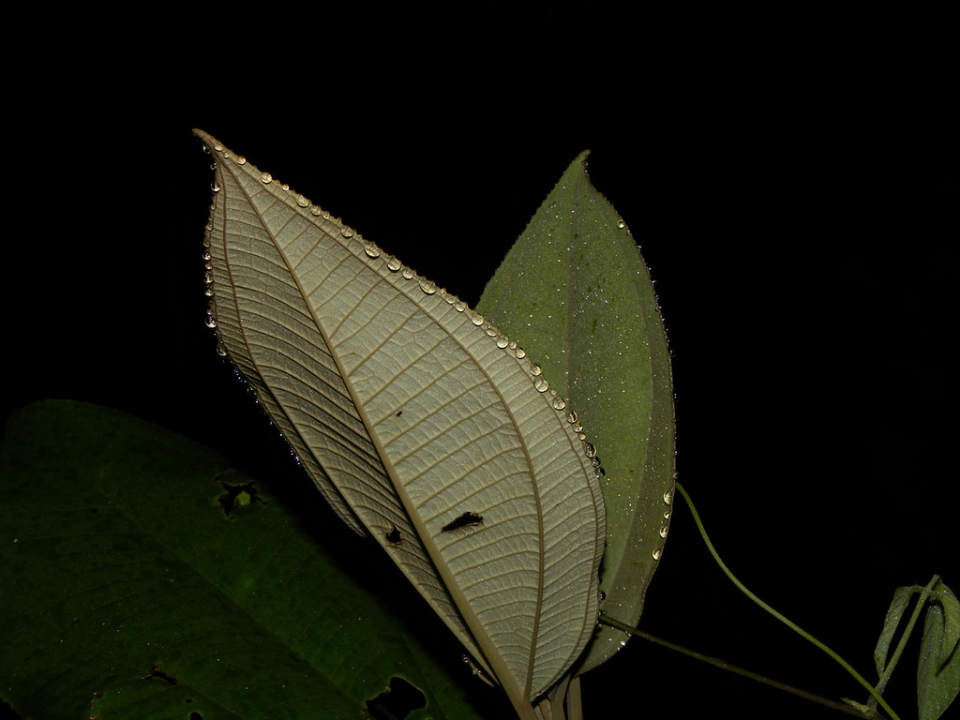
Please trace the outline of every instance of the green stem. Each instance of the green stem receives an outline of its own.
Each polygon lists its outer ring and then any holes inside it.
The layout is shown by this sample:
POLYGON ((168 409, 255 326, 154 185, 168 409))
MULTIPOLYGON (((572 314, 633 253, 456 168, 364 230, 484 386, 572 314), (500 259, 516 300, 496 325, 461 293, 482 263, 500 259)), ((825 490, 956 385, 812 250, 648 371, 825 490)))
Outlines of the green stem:
POLYGON ((892 720, 900 720, 898 716, 881 696, 855 669, 833 650, 788 619, 770 606, 761 600, 736 578, 719 556, 708 536, 692 500, 681 483, 677 482, 676 487, 689 508, 700 533, 710 553, 721 569, 734 584, 748 597, 763 609, 819 648, 841 665, 856 681, 862 685, 888 714, 892 720))
POLYGON ((761 683, 845 713, 863 718, 863 713, 849 705, 834 701, 758 674, 727 662, 723 660, 702 654, 632 627, 601 613, 600 623, 605 624, 706 663, 713 665, 721 669, 735 673, 761 683))

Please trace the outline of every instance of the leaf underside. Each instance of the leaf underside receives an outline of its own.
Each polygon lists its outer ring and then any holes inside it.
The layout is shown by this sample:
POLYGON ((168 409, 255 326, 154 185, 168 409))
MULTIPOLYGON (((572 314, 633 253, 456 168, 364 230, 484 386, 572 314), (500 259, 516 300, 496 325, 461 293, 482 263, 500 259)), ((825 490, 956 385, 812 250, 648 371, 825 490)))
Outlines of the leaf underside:
POLYGON ((594 630, 598 609, 598 568, 605 540, 605 510, 591 448, 578 435, 561 398, 519 348, 482 317, 307 200, 197 130, 217 159, 216 189, 207 238, 210 253, 211 317, 223 346, 322 493, 347 524, 379 542, 481 665, 500 682, 519 711, 562 677, 583 650, 594 630), (469 512, 483 520, 444 533, 443 528, 469 512))

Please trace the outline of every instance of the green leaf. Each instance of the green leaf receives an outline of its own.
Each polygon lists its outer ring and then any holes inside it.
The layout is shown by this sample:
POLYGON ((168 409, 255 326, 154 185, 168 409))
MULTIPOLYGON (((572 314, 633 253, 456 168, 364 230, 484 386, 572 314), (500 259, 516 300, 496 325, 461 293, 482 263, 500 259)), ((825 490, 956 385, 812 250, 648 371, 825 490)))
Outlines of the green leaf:
POLYGON ((917 677, 919 720, 934 720, 941 717, 960 692, 960 653, 958 647, 960 620, 960 604, 951 590, 941 583, 930 598, 925 618, 917 677))
POLYGON ((0 517, 0 560, 5 586, 0 598, 0 694, 21 713, 36 718, 171 718, 196 713, 204 718, 361 718, 365 703, 387 691, 393 678, 404 679, 426 695, 426 707, 409 718, 477 718, 452 680, 401 628, 391 611, 354 583, 261 485, 233 472, 223 458, 181 437, 120 413, 79 403, 50 401, 27 407, 10 419, 0 454, 0 481, 6 506, 0 517))
MULTIPOLYGON (((666 338, 649 274, 633 238, 615 209, 588 181, 585 152, 573 162, 538 211, 485 290, 477 309, 497 323, 507 334, 520 340, 562 395, 568 397, 602 459, 605 475, 602 482, 607 512, 607 542, 601 570, 602 611, 634 627, 641 614, 645 590, 658 563, 669 524, 674 481, 674 427, 672 382, 666 338)), ((619 649, 629 636, 604 625, 590 647, 581 671, 597 666, 619 649)))
POLYGON ((882 630, 877 642, 874 653, 875 664, 878 676, 882 676, 886 667, 889 648, 902 619, 903 613, 916 590, 908 587, 899 587, 895 591, 887 612, 882 630))

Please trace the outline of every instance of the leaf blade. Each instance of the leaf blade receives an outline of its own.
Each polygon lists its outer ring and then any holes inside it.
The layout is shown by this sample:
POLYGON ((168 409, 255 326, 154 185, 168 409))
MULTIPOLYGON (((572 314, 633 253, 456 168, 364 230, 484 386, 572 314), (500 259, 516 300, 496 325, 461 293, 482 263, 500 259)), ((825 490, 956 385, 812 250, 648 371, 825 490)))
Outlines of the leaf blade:
MULTIPOLYGON (((586 170, 587 153, 582 153, 570 166, 539 209, 485 289, 478 308, 498 322, 508 334, 523 338, 525 345, 579 411, 583 423, 601 454, 606 474, 602 479, 607 511, 607 546, 601 571, 601 588, 606 597, 600 609, 627 624, 636 625, 641 613, 644 593, 658 562, 669 526, 674 478, 673 395, 669 355, 663 325, 648 272, 637 247, 616 210, 590 183, 586 170)), ((602 625, 583 665, 583 672, 598 665, 624 645, 627 634, 602 625)))
POLYGON ((235 157, 212 137, 196 132, 217 155, 217 193, 207 237, 212 257, 216 321, 222 342, 325 496, 354 530, 365 530, 381 544, 475 657, 502 682, 515 703, 529 703, 555 683, 581 652, 592 633, 597 613, 597 569, 603 548, 605 516, 601 491, 581 441, 537 370, 496 329, 464 305, 269 176, 235 157), (443 527, 465 511, 484 515, 483 529, 473 533, 443 533, 443 527))

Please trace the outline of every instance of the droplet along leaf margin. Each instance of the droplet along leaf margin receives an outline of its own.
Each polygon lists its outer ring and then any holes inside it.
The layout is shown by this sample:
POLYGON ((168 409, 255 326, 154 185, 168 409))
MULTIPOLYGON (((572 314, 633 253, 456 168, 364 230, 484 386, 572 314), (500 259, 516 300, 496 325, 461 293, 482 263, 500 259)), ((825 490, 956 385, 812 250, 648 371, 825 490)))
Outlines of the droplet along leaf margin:
POLYGON ((217 191, 208 232, 216 322, 223 344, 326 497, 353 529, 366 529, 385 549, 475 656, 500 680, 517 707, 550 687, 575 660, 592 634, 597 612, 597 570, 605 538, 603 502, 593 467, 557 396, 522 352, 491 324, 293 191, 228 151, 213 138, 197 132, 217 156, 217 191), (485 516, 482 530, 442 534, 442 527, 466 510, 485 516))

